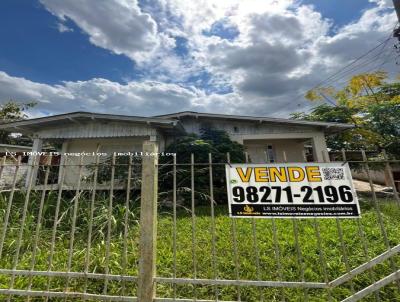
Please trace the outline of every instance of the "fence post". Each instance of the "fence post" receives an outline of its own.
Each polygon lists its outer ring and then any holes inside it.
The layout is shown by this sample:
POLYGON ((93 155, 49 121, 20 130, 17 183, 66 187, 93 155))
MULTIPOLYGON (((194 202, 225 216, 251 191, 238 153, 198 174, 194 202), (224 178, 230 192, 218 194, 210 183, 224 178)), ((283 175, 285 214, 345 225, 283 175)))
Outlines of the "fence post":
POLYGON ((157 142, 144 141, 143 145, 142 170, 141 199, 140 222, 140 239, 139 248, 140 252, 139 265, 138 294, 138 301, 145 302, 150 302, 154 300, 156 289, 154 280, 156 269, 156 246, 157 224, 157 211, 158 177, 158 159, 157 155, 158 149, 157 142), (154 154, 154 156, 148 156, 145 154, 154 154))

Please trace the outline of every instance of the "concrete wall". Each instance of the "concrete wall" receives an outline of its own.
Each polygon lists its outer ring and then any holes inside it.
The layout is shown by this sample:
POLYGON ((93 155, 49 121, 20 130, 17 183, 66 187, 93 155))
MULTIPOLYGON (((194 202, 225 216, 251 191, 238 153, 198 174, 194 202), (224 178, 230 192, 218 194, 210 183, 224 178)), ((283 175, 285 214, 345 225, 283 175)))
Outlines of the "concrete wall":
MULTIPOLYGON (((382 185, 389 186, 389 183, 388 178, 385 172, 385 170, 370 170, 370 176, 373 183, 382 185)), ((369 181, 367 173, 364 171, 360 171, 352 170, 352 178, 365 181, 369 181)))
POLYGON ((251 162, 256 163, 262 163, 266 161, 265 151, 267 151, 267 146, 271 144, 275 158, 275 162, 284 162, 284 153, 286 153, 286 158, 288 162, 304 162, 303 156, 304 146, 304 141, 295 140, 291 140, 270 140, 244 141, 244 145, 249 155, 251 162))
POLYGON ((253 162, 262 162, 265 158, 264 152, 268 144, 273 141, 275 145, 275 150, 277 157, 276 161, 283 161, 283 151, 285 150, 288 161, 303 161, 304 142, 308 140, 311 141, 314 153, 314 160, 320 162, 324 161, 324 155, 327 151, 325 136, 323 129, 307 125, 298 125, 282 124, 254 121, 225 120, 214 118, 201 118, 187 117, 180 120, 185 129, 189 133, 200 134, 201 127, 211 127, 226 131, 233 140, 246 146, 253 162))
MULTIPOLYGON (((108 155, 98 157, 100 161, 112 156, 113 152, 140 152, 142 149, 142 143, 147 138, 136 138, 133 137, 129 138, 114 138, 106 139, 108 138, 96 139, 76 139, 64 141, 63 152, 70 153, 90 153, 98 151, 100 153, 104 153, 108 155)), ((72 166, 66 168, 64 184, 67 185, 73 185, 77 183, 79 172, 79 166, 72 166)), ((80 161, 80 156, 68 155, 67 164, 77 165, 80 161)), ((82 158, 84 166, 86 165, 94 163, 96 158, 95 156, 85 156, 82 158)), ((82 174, 84 177, 90 175, 90 170, 86 169, 83 169, 82 174)))
MULTIPOLYGON (((15 170, 16 170, 15 166, 9 165, 8 166, 4 166, 0 180, 0 189, 8 189, 12 186, 13 180, 15 174, 15 170)), ((23 184, 27 175, 28 167, 27 165, 21 165, 19 168, 17 175, 16 182, 16 187, 20 188, 23 184)), ((11 163, 14 164, 14 162, 11 163)), ((9 164, 12 162, 8 163, 9 164)))

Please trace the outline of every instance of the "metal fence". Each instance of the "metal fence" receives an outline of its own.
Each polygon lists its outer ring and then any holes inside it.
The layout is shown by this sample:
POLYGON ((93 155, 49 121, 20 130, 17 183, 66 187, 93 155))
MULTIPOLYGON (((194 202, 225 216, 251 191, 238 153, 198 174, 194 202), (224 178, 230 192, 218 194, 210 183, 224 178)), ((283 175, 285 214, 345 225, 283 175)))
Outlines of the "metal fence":
MULTIPOLYGON (((77 161, 62 160, 56 168, 50 158, 45 161, 35 158, 27 167, 19 161, 1 161, 0 178, 5 177, 4 172, 12 169, 14 177, 10 177, 0 190, 0 215, 3 221, 0 232, 0 301, 96 301, 359 301, 395 301, 400 299, 400 202, 392 169, 400 164, 399 160, 389 160, 384 153, 371 159, 361 150, 356 158, 346 158, 346 152, 336 154, 334 160, 349 162, 354 171, 362 172, 369 176, 372 171, 384 171, 391 189, 374 184, 370 176, 359 192, 362 214, 361 219, 229 219, 226 198, 224 165, 233 161, 228 153, 224 159, 216 158, 211 154, 205 157, 192 154, 188 159, 180 160, 179 155, 161 163, 156 157, 113 157, 108 160, 93 159, 92 163, 86 163, 82 157, 77 161), (28 168, 27 179, 19 180, 19 170, 28 168)), ((150 153, 157 151, 155 143, 145 143, 143 148, 150 153)))

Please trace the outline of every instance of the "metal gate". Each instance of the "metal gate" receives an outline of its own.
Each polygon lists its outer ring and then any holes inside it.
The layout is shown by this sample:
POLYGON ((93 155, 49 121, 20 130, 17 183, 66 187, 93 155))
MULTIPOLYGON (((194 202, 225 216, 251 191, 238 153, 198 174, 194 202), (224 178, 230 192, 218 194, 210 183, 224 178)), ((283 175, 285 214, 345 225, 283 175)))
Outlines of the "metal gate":
MULTIPOLYGON (((179 160, 179 156, 159 164, 156 157, 144 156, 140 160, 130 157, 119 158, 114 155, 110 160, 96 160, 94 164, 84 164, 84 158, 74 164, 62 160, 59 167, 51 165, 51 159, 31 161, 27 175, 28 179, 20 178, 19 170, 26 166, 18 160, 3 160, 0 167, 0 176, 10 179, 1 187, 0 206, 2 222, 0 234, 0 301, 81 301, 286 301, 400 301, 400 202, 392 169, 400 164, 399 160, 389 160, 384 153, 370 160, 365 152, 361 151, 346 159, 346 151, 332 159, 349 162, 355 173, 365 177, 366 181, 360 182, 359 195, 362 212, 362 219, 230 219, 227 214, 224 180, 224 165, 231 161, 228 153, 225 158, 216 158, 211 154, 179 160), (386 177, 392 190, 378 185, 373 180, 378 174, 386 177), (69 181, 74 178, 74 183, 65 183, 67 173, 69 181)), ((156 144, 144 143, 144 152, 157 152, 156 144)))

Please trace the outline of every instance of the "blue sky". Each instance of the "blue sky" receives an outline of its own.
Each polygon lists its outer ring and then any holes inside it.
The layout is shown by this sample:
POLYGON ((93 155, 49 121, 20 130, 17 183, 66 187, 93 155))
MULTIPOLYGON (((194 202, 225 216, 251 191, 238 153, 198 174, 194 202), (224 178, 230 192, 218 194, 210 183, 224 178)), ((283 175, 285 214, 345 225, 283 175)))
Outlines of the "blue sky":
POLYGON ((59 21, 37 1, 3 0, 0 5, 0 34, 3 42, 0 51, 0 69, 14 76, 25 77, 31 80, 51 84, 67 81, 87 80, 95 77, 101 77, 116 81, 121 81, 127 77, 133 78, 140 77, 140 71, 135 70, 135 64, 128 57, 121 55, 116 55, 105 49, 97 47, 90 43, 86 34, 79 29, 73 22, 67 22, 67 26, 74 31, 60 33, 57 27, 59 21), (19 26, 14 26, 17 19, 19 26))
POLYGON ((301 3, 307 4, 314 5, 317 11, 321 12, 324 17, 332 19, 334 21, 335 25, 339 27, 347 24, 351 22, 357 21, 365 10, 369 9, 374 7, 374 3, 364 0, 339 0, 335 1, 317 0, 306 0, 301 3))
MULTIPOLYGON (((301 92, 313 86, 320 80, 388 35, 396 20, 389 1, 345 0, 264 1, 250 0, 246 6, 238 0, 226 1, 206 0, 201 5, 196 1, 169 0, 161 2, 157 1, 112 0, 104 1, 43 0, 39 1, 3 0, 0 4, 0 103, 10 99, 21 101, 36 100, 38 104, 32 115, 42 115, 79 110, 150 115, 183 110, 193 110, 240 114, 285 115, 300 108, 305 110, 311 106, 301 97, 301 92)), ((391 55, 391 41, 380 57, 385 58, 391 55)), ((385 68, 394 73, 396 66, 389 62, 385 68)))

